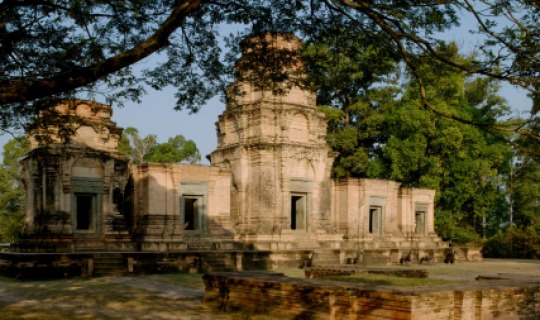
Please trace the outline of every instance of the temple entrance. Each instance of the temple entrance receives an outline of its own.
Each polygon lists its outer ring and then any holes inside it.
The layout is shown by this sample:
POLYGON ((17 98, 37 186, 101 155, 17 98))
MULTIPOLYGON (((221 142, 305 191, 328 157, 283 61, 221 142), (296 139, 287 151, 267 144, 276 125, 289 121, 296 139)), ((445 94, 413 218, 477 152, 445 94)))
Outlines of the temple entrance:
POLYGON ((75 206, 76 206, 75 225, 75 229, 79 231, 89 231, 93 229, 93 225, 95 220, 95 195, 87 194, 79 194, 75 196, 76 201, 75 206))
POLYGON ((200 224, 201 226, 201 209, 202 197, 194 196, 182 196, 183 204, 183 229, 186 230, 196 231, 201 229, 200 224))
POLYGON ((414 234, 419 235, 425 235, 426 231, 426 220, 428 208, 428 205, 423 203, 416 203, 415 206, 414 219, 413 224, 414 222, 413 230, 414 234))
POLYGON ((306 195, 300 195, 296 194, 291 196, 291 230, 306 230, 306 195))
POLYGON ((382 207, 378 206, 370 206, 369 211, 369 233, 372 234, 376 235, 380 235, 382 231, 382 207))
POLYGON ((426 212, 424 211, 416 211, 415 214, 415 234, 422 235, 425 233, 425 220, 426 212))

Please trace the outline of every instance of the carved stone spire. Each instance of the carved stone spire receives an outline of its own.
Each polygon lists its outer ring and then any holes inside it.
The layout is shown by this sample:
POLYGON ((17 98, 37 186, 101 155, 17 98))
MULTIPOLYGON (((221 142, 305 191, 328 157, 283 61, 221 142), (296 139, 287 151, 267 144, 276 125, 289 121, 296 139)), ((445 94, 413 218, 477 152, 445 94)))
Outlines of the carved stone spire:
POLYGON ((38 121, 28 128, 27 133, 31 149, 60 144, 64 144, 83 145, 97 150, 104 151, 114 154, 118 154, 118 145, 122 130, 110 119, 112 115, 112 109, 110 106, 91 101, 79 100, 69 100, 55 106, 54 108, 40 111, 38 117, 38 121))

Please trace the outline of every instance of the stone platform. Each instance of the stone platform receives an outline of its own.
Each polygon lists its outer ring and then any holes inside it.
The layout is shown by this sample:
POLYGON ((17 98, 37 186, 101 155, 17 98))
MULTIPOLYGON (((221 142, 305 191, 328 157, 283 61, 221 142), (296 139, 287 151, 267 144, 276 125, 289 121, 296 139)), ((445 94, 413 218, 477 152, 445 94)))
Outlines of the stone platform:
POLYGON ((23 279, 40 278, 89 277, 100 276, 141 274, 175 272, 206 273, 204 272, 274 269, 278 267, 290 267, 297 268, 305 256, 309 255, 310 251, 300 250, 276 251, 252 250, 229 250, 189 250, 169 252, 111 251, 77 252, 50 252, 46 253, 18 252, 0 252, 0 275, 23 279))
POLYGON ((291 278, 274 273, 211 273, 204 276, 206 291, 203 304, 226 311, 237 311, 260 314, 267 314, 280 319, 383 319, 447 320, 526 319, 531 320, 540 318, 540 278, 528 278, 519 277, 488 281, 479 281, 462 285, 450 285, 427 287, 402 287, 367 285, 363 284, 307 279, 291 278))

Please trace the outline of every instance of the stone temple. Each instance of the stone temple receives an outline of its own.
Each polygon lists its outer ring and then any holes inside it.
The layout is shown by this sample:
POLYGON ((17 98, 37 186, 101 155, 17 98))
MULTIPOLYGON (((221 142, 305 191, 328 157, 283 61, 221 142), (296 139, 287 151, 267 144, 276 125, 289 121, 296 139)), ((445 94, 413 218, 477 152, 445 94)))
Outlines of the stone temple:
MULTIPOLYGON (((209 155, 211 165, 145 163, 141 165, 129 164, 117 148, 122 131, 111 119, 112 107, 89 101, 68 101, 41 113, 39 123, 27 131, 32 150, 20 162, 27 198, 24 238, 14 248, 20 252, 50 252, 77 259, 93 259, 94 266, 85 268, 97 268, 99 254, 117 253, 122 261, 127 261, 129 272, 151 265, 173 265, 178 268, 224 266, 239 270, 252 267, 271 268, 282 265, 300 265, 307 259, 312 263, 381 262, 396 263, 407 256, 414 261, 428 256, 440 260, 447 245, 434 232, 434 190, 405 188, 395 181, 350 178, 332 179, 330 175, 335 154, 326 143, 326 123, 324 114, 316 108, 315 92, 292 81, 287 90, 278 93, 281 83, 260 84, 260 68, 238 70, 239 78, 229 87, 226 109, 216 123, 218 148, 209 155)), ((255 45, 245 50, 244 57, 254 50, 265 50, 299 56, 300 42, 296 38, 266 35, 254 41, 255 45)), ((291 79, 304 77, 302 63, 297 58, 296 62, 277 66, 281 72, 289 73, 291 79)), ((460 258, 470 260, 477 258, 463 249, 460 258)), ((237 65, 246 64, 243 57, 237 65)))

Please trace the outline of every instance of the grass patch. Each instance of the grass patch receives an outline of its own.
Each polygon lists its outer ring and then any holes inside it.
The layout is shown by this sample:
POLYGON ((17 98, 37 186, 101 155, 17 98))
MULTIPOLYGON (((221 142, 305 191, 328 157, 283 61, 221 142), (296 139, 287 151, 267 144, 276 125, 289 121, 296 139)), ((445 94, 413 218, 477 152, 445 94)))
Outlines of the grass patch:
POLYGON ((356 283, 360 283, 374 285, 379 285, 398 286, 403 287, 426 286, 431 286, 447 284, 452 283, 456 283, 455 281, 447 280, 424 278, 408 278, 386 275, 370 274, 363 273, 347 276, 334 276, 319 278, 317 279, 325 280, 340 281, 345 282, 356 283))
POLYGON ((203 274, 179 273, 169 273, 167 274, 159 274, 149 275, 137 276, 138 278, 153 281, 181 286, 194 289, 200 290, 204 290, 205 288, 204 282, 202 278, 203 274))
POLYGON ((295 268, 289 267, 291 268, 278 268, 274 270, 268 270, 272 272, 283 273, 288 277, 299 278, 305 278, 305 273, 304 269, 299 268, 295 268))

